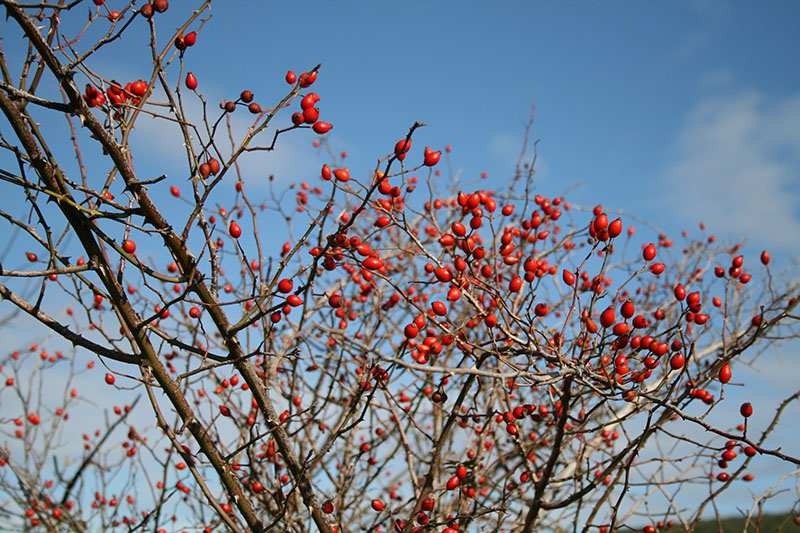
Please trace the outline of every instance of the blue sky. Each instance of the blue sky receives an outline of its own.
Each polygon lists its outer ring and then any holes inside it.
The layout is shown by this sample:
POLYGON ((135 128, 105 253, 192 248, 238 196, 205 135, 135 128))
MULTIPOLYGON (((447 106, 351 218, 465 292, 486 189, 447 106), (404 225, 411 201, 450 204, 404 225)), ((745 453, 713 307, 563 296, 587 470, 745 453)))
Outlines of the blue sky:
MULTIPOLYGON (((264 108, 276 102, 289 88, 282 79, 289 68, 298 73, 323 64, 314 89, 320 96, 321 118, 335 125, 329 140, 337 153, 346 149, 350 171, 368 174, 416 120, 429 124, 415 134, 415 149, 454 147, 449 160, 467 182, 488 171, 487 186, 497 186, 513 173, 532 104, 537 107, 532 139, 540 139, 535 193, 554 197, 567 191, 571 203, 591 207, 598 203, 645 218, 677 240, 681 229, 695 231, 700 221, 726 242, 748 238, 750 254, 767 247, 778 264, 787 264, 800 250, 800 45, 800 2, 780 1, 763 3, 709 0, 669 2, 310 2, 217 2, 212 17, 185 58, 186 68, 197 75, 202 93, 212 105, 250 88, 264 108)), ((316 178, 326 154, 316 156, 310 145, 313 135, 303 133, 279 138, 278 151, 244 165, 247 180, 258 182, 271 173, 285 183, 316 178)), ((136 163, 180 177, 186 173, 185 159, 175 132, 141 119, 134 142, 150 151, 136 163)), ((139 39, 97 58, 96 69, 125 82, 148 76, 149 62, 140 20, 139 39)), ((787 350, 759 363, 779 390, 797 388, 793 373, 778 369, 791 365, 787 350)), ((170 11, 157 19, 164 35, 187 16, 190 2, 173 0, 170 11)), ((12 57, 18 44, 5 33, 4 52, 12 57)), ((244 126, 251 116, 239 111, 234 118, 244 126)), ((786 466, 763 463, 764 470, 781 471, 786 466)), ((792 506, 791 493, 778 507, 792 506)), ((739 405, 735 390, 730 401, 739 405)))
MULTIPOLYGON (((591 207, 598 203, 642 217, 674 238, 704 221, 711 232, 732 243, 745 239, 752 254, 766 248, 783 264, 800 248, 800 65, 800 4, 771 1, 768 5, 710 0, 672 3, 482 2, 410 2, 399 5, 380 2, 332 2, 215 4, 212 17, 185 58, 185 68, 197 76, 202 94, 212 106, 249 88, 265 108, 287 93, 283 77, 288 69, 301 73, 319 63, 323 64, 314 90, 320 94, 321 119, 332 123, 331 147, 348 152, 347 166, 367 174, 416 120, 429 124, 415 135, 416 144, 440 149, 452 145, 451 164, 468 181, 488 171, 488 186, 497 186, 512 173, 522 145, 523 127, 535 103, 536 119, 531 138, 540 140, 536 192, 551 197, 569 191, 571 203, 591 207)), ((326 154, 310 158, 308 135, 282 136, 276 152, 246 167, 246 179, 258 181, 271 172, 284 181, 315 178, 326 154)), ((100 70, 127 81, 149 75, 148 52, 142 40, 95 59, 100 70)), ((139 120, 138 129, 149 150, 156 150, 163 168, 181 147, 162 124, 139 120)), ((158 19, 164 35, 188 14, 176 4, 158 19)), ((239 112, 234 118, 246 127, 250 116, 239 112)))
POLYGON ((734 241, 748 236, 752 245, 790 254, 800 246, 800 70, 800 5, 794 2, 754 3, 701 1, 669 3, 484 2, 328 3, 250 4, 247 9, 218 9, 187 61, 202 80, 221 87, 250 87, 258 96, 269 94, 287 68, 301 71, 321 62, 323 66, 317 87, 323 118, 334 124, 333 147, 348 150, 350 167, 367 168, 417 119, 430 125, 418 134, 418 142, 436 147, 453 145, 452 162, 468 178, 487 170, 491 181, 509 176, 521 148, 522 128, 533 104, 537 104, 533 137, 539 139, 539 192, 552 196, 580 183, 570 197, 575 203, 623 208, 673 233, 706 220, 709 229, 734 241))

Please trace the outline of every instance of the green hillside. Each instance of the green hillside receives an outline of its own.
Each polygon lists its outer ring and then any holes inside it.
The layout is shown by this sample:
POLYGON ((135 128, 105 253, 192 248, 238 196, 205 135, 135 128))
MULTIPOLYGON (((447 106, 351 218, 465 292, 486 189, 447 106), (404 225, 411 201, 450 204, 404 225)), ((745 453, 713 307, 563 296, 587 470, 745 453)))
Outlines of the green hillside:
MULTIPOLYGON (((775 514, 773 515, 762 515, 760 521, 755 523, 751 521, 746 530, 744 529, 745 521, 744 517, 723 518, 719 524, 715 519, 704 520, 700 522, 694 530, 694 533, 731 533, 746 532, 750 533, 795 532, 800 532, 800 525, 795 523, 791 514, 775 514)), ((677 533, 684 530, 679 526, 657 530, 661 533, 677 533)), ((620 528, 619 532, 626 532, 643 531, 641 529, 620 528)))

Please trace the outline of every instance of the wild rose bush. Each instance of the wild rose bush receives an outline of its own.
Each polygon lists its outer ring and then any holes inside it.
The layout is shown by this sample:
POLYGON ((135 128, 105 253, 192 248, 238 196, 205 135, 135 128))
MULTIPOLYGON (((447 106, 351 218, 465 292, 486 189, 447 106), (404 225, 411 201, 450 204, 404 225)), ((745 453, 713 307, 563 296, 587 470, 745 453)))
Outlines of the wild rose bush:
MULTIPOLYGON (((7 0, 1 96, 5 234, 11 243, 0 281, 8 325, 32 316, 42 343, 2 355, 0 499, 2 521, 19 530, 288 531, 612 531, 627 525, 648 531, 690 529, 730 488, 753 479, 751 471, 765 456, 783 461, 789 478, 800 461, 767 441, 796 392, 775 413, 758 412, 757 398, 740 406, 724 403, 726 388, 737 384, 736 365, 780 340, 796 337, 798 281, 772 273, 769 254, 746 258, 703 231, 672 242, 598 206, 584 210, 536 188, 535 153, 527 153, 501 190, 461 183, 439 170, 450 149, 419 148, 419 122, 404 132, 385 132, 387 149, 374 169, 348 168, 332 149, 318 176, 284 185, 271 181, 267 196, 246 177, 239 163, 255 159, 267 168, 284 135, 309 136, 309 155, 325 152, 332 125, 321 120, 315 83, 323 75, 319 66, 274 77, 286 96, 267 107, 254 88, 236 87, 219 108, 204 101, 201 79, 192 74, 192 46, 202 37, 210 2, 202 2, 176 31, 159 23, 167 1, 121 4, 118 12, 96 0, 85 23, 86 3, 27 5, 7 0), (135 153, 136 123, 154 118, 184 144, 184 176, 156 176, 136 169, 148 155, 135 153), (92 65, 98 53, 126 45, 148 43, 153 68, 121 83, 107 78, 92 65), (746 431, 751 415, 772 420, 757 434, 746 431), (79 388, 88 379, 102 388, 102 399, 79 388), (12 30, 23 34, 25 47, 8 48, 12 30), (710 423, 712 410, 727 412, 728 425, 710 423), (238 129, 231 116, 248 115, 250 127, 238 129), (84 433, 80 443, 68 442, 68 427, 84 433)), ((741 504, 757 509, 771 492, 741 504)))

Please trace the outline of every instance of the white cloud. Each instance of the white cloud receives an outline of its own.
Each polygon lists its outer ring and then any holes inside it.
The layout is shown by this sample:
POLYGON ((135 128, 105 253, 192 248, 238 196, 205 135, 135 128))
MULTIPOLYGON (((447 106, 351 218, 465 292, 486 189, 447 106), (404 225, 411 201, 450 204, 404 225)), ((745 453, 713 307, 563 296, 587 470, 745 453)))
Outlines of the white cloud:
POLYGON ((701 103, 690 113, 674 147, 673 163, 663 175, 663 190, 676 215, 706 222, 711 230, 749 239, 754 244, 772 248, 795 250, 800 246, 800 191, 798 187, 800 172, 800 95, 772 101, 757 91, 743 91, 735 95, 711 99, 701 103))
POLYGON ((713 89, 717 89, 729 87, 734 83, 735 79, 732 71, 725 68, 719 68, 721 69, 712 70, 707 72, 701 76, 699 82, 702 87, 713 89))
MULTIPOLYGON (((318 176, 320 166, 311 143, 319 137, 308 130, 287 132, 279 137, 273 151, 255 151, 238 158, 243 179, 253 185, 266 184, 266 178, 272 173, 276 179, 289 181, 303 179, 307 180, 318 176)), ((134 157, 146 154, 148 160, 156 160, 174 168, 186 169, 188 179, 188 168, 183 138, 178 125, 172 122, 143 115, 137 119, 135 130, 131 137, 132 151, 134 157)), ((253 123, 256 117, 240 107, 231 117, 231 127, 237 147, 253 123)), ((266 146, 271 144, 276 126, 285 127, 289 125, 289 113, 280 113, 273 120, 272 125, 260 133, 251 146, 266 146)), ((206 140, 206 132, 202 125, 202 108, 195 98, 187 97, 185 103, 187 116, 197 124, 206 140)), ((227 157, 232 148, 224 119, 217 128, 217 145, 227 157)), ((210 122, 215 119, 219 112, 216 105, 209 104, 208 109, 210 122)), ((196 150, 198 144, 193 134, 196 150)))
POLYGON ((696 16, 703 17, 704 21, 711 22, 716 21, 728 16, 730 12, 728 3, 720 0, 690 0, 687 5, 690 11, 696 16))
POLYGON ((491 154, 504 164, 513 168, 519 159, 521 148, 522 150, 522 137, 519 133, 515 134, 508 131, 494 132, 489 139, 488 145, 491 154))

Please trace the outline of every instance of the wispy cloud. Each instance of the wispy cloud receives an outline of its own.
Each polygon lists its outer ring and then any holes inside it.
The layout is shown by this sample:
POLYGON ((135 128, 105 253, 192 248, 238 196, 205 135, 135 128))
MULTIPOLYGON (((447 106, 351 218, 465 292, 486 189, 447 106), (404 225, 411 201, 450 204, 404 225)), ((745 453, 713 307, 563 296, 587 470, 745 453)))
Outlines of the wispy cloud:
MULTIPOLYGON (((260 184, 266 184, 266 178, 271 175, 280 180, 291 180, 308 179, 318 176, 319 166, 311 142, 318 136, 308 130, 287 132, 279 137, 274 151, 256 151, 242 156, 239 161, 243 179, 256 187, 260 184)), ((156 160, 161 164, 184 171, 188 174, 183 137, 177 124, 164 120, 142 116, 137 121, 135 131, 131 138, 132 151, 135 155, 146 154, 148 161, 156 160)), ((240 107, 231 117, 231 126, 237 146, 252 125, 256 117, 240 107)), ((218 127, 217 144, 228 156, 232 145, 227 137, 228 132, 224 122, 218 127)), ((187 115, 199 125, 203 110, 197 101, 187 97, 187 115)), ((273 126, 262 132, 252 145, 264 146, 271 143, 274 131, 273 126)), ((288 125, 288 114, 274 118, 274 124, 284 127, 288 125)), ((214 118, 218 112, 215 106, 209 106, 209 114, 214 118)), ((205 130, 199 126, 204 134, 205 130)))
POLYGON ((488 144, 490 153, 505 165, 512 167, 516 164, 519 158, 522 147, 522 136, 519 132, 515 134, 509 131, 494 132, 489 139, 488 144))
POLYGON ((663 174, 662 191, 677 215, 706 222, 713 231, 723 232, 735 238, 743 237, 760 246, 796 250, 800 244, 800 179, 800 95, 771 100, 757 91, 742 91, 734 95, 705 100, 690 112, 673 148, 673 162, 663 174))

